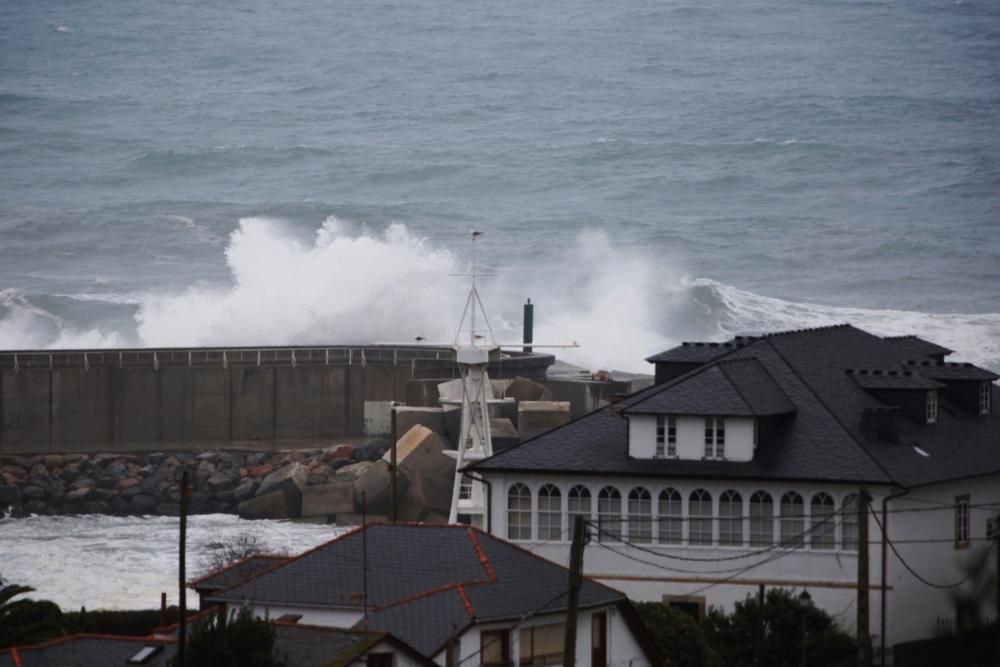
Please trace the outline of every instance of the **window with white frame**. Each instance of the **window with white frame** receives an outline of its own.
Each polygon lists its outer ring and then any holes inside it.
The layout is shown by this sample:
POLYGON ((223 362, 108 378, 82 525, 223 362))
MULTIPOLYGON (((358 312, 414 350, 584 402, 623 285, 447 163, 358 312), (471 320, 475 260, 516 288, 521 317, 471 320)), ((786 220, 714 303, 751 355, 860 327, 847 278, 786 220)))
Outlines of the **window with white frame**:
POLYGON ((630 542, 639 543, 650 543, 652 539, 652 508, 651 495, 648 490, 642 487, 635 487, 628 494, 628 537, 630 542))
POLYGON ((657 458, 661 458, 665 457, 666 427, 666 418, 661 415, 656 417, 656 428, 655 433, 656 437, 655 444, 655 451, 654 456, 657 458))
POLYGON ((723 459, 725 456, 725 418, 721 417, 709 417, 705 419, 705 459, 723 459))
POLYGON ((969 548, 970 543, 970 497, 966 495, 956 497, 955 504, 955 549, 961 549, 969 548))
POLYGON ((562 665, 564 656, 565 624, 559 623, 520 629, 519 641, 519 665, 523 666, 550 665, 562 665))
POLYGON ((799 547, 804 546, 804 504, 802 496, 793 491, 788 491, 781 497, 780 506, 780 543, 786 546, 799 547))
POLYGON ((992 383, 988 381, 980 383, 979 396, 979 414, 982 415, 991 414, 992 400, 991 394, 992 383))
POLYGON ((711 494, 702 488, 692 491, 689 497, 689 545, 711 545, 713 541, 713 529, 712 522, 713 511, 711 494))
POLYGON ((658 542, 666 544, 681 544, 683 537, 683 511, 681 494, 675 489, 667 488, 660 492, 658 500, 658 542))
POLYGON ((614 487, 608 486, 601 489, 598 496, 598 513, 599 541, 603 542, 621 539, 622 507, 621 493, 614 487))
POLYGON ((562 513, 561 493, 558 487, 551 484, 545 484, 538 492, 538 540, 562 540, 562 529, 561 525, 562 513))
POLYGON ((833 549, 835 545, 835 504, 832 497, 828 493, 821 492, 814 495, 811 500, 810 511, 810 544, 815 549, 833 549))
POLYGON ((842 503, 841 526, 841 545, 842 549, 850 551, 858 551, 858 496, 855 494, 850 494, 844 498, 842 503))
POLYGON ((531 540, 531 491, 527 486, 521 483, 515 483, 508 491, 507 519, 508 539, 513 540, 531 540))
POLYGON ((755 492, 751 497, 749 506, 750 522, 750 544, 754 547, 772 546, 774 539, 774 509, 773 500, 770 494, 763 490, 755 492))
POLYGON ((742 496, 734 490, 728 490, 721 494, 719 501, 719 544, 727 546, 742 546, 744 542, 743 521, 743 505, 742 496))
POLYGON ((677 422, 676 417, 671 417, 666 418, 666 455, 670 458, 675 458, 677 455, 677 422))
POLYGON ((938 416, 938 395, 936 390, 931 390, 927 392, 926 401, 926 423, 931 424, 936 423, 938 416))
POLYGON ((568 529, 570 532, 567 537, 572 540, 572 534, 575 524, 575 517, 578 515, 583 517, 585 521, 590 522, 592 515, 592 500, 590 491, 587 487, 580 485, 575 485, 569 491, 567 498, 568 529))

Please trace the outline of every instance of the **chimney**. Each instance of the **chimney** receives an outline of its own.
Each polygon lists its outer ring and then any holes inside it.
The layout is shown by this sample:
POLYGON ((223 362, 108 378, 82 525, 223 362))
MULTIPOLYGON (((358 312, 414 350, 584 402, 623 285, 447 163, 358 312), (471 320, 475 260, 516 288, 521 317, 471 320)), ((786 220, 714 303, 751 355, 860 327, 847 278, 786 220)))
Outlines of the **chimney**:
POLYGON ((900 440, 900 431, 898 415, 899 410, 895 407, 882 406, 873 408, 864 408, 862 416, 862 429, 867 432, 875 434, 878 439, 891 443, 898 444, 900 440))

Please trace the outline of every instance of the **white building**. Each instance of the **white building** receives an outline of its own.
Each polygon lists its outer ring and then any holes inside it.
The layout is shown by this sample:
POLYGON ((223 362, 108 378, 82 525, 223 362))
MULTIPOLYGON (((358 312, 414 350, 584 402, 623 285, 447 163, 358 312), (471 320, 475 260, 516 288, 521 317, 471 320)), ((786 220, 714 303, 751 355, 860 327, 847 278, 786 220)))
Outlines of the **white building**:
POLYGON ((996 615, 996 592, 983 589, 984 573, 997 566, 986 537, 986 522, 1000 510, 1000 419, 993 384, 998 375, 970 365, 944 362, 949 350, 915 337, 881 338, 847 325, 740 338, 724 343, 687 343, 648 359, 656 364, 656 385, 466 468, 489 483, 491 532, 558 562, 567 563, 572 516, 582 513, 593 525, 594 538, 585 551, 584 572, 641 600, 662 600, 700 610, 711 604, 728 609, 763 586, 804 589, 847 630, 854 632, 858 591, 858 497, 864 488, 869 495, 870 632, 875 647, 934 635, 939 618, 954 616, 953 592, 968 594, 972 609, 985 617, 996 615))
MULTIPOLYGON (((567 569, 477 529, 460 525, 370 524, 208 596, 209 600, 230 607, 250 606, 260 618, 294 618, 303 625, 361 629, 385 632, 420 655, 440 665, 488 665, 497 666, 562 664, 569 578, 567 569)), ((659 657, 625 594, 584 578, 580 591, 576 649, 578 663, 597 667, 628 664, 637 667, 659 664, 659 657)), ((390 664, 407 665, 405 652, 396 650, 390 664)))

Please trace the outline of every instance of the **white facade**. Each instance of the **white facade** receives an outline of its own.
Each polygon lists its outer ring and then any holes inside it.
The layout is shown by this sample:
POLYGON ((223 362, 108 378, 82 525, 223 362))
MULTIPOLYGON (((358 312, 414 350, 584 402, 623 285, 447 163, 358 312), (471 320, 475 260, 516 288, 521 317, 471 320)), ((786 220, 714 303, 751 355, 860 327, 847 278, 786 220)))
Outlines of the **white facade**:
MULTIPOLYGON (((832 615, 845 630, 854 633, 856 618, 858 552, 851 539, 856 533, 856 513, 851 502, 859 487, 843 484, 612 477, 599 479, 567 476, 488 474, 492 487, 491 511, 493 533, 508 540, 508 491, 517 483, 531 491, 531 538, 517 540, 535 553, 565 566, 568 562, 572 526, 567 501, 573 489, 586 488, 591 498, 589 519, 597 526, 611 527, 607 516, 601 516, 598 499, 603 490, 616 489, 620 500, 620 535, 629 545, 606 534, 594 535, 584 554, 584 573, 644 602, 674 599, 731 610, 734 603, 758 592, 759 585, 808 590, 815 603, 832 615), (762 491, 773 499, 771 522, 750 518, 752 497, 762 491), (782 498, 801 496, 803 518, 782 520, 782 498), (675 493, 681 500, 679 521, 669 506, 657 502, 662 495, 675 493), (771 546, 805 530, 804 543, 794 548, 771 546), (551 526, 554 490, 559 490, 558 538, 551 526), (641 489, 649 493, 649 517, 642 513, 641 489), (704 509, 706 496, 712 498, 708 523, 697 510, 704 509), (770 541, 758 531, 769 522, 773 530, 770 541), (736 494, 740 501, 739 519, 731 517, 736 494), (830 500, 837 515, 828 519, 830 500), (705 527, 711 531, 710 544, 706 538, 705 527), (680 525, 679 541, 673 529, 680 525), (756 526, 756 543, 750 542, 756 526)), ((987 517, 996 515, 1000 499, 1000 474, 920 488, 888 502, 888 536, 909 565, 932 583, 949 584, 965 578, 969 566, 983 563, 987 517), (956 497, 969 500, 969 546, 956 548, 956 497), (991 501, 994 508, 976 507, 991 501)), ((929 587, 907 571, 890 549, 886 549, 886 645, 935 635, 939 620, 955 614, 949 591, 929 587)), ((879 525, 883 498, 893 492, 889 487, 870 487, 871 505, 877 516, 869 515, 870 631, 876 649, 882 642, 882 531, 879 525)), ((983 594, 982 615, 994 616, 992 587, 983 594)), ((972 578, 962 590, 973 590, 978 580, 972 578)))
POLYGON ((629 456, 638 459, 649 459, 661 457, 689 460, 700 460, 714 456, 706 457, 706 420, 723 420, 725 437, 723 459, 734 461, 752 461, 755 445, 755 419, 748 417, 723 417, 677 416, 630 415, 628 419, 629 429, 629 456), (658 457, 658 419, 661 419, 662 437, 661 447, 663 454, 658 457), (667 442, 670 438, 667 420, 674 420, 673 443, 667 442), (675 456, 669 456, 670 446, 676 450, 675 456))

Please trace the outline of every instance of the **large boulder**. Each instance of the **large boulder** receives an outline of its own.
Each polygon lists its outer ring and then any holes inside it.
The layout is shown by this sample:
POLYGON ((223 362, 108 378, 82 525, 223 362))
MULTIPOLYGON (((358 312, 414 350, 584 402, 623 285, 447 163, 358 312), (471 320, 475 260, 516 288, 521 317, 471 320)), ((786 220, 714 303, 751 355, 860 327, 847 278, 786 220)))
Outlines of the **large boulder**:
POLYGON ((518 419, 517 428, 522 442, 561 425, 568 423, 570 419, 570 401, 523 401, 518 404, 518 419))
POLYGON ((395 408, 396 416, 396 433, 400 436, 406 433, 414 426, 421 425, 439 434, 445 434, 443 408, 439 407, 420 407, 400 406, 395 408))
POLYGON ((277 519, 298 518, 301 514, 301 491, 294 500, 281 490, 275 490, 239 503, 237 512, 240 517, 246 519, 277 519))
POLYGON ((21 493, 18 487, 16 486, 0 483, 0 511, 19 502, 20 500, 21 493))
POLYGON ((306 485, 309 471, 299 463, 293 462, 267 475, 262 481, 256 492, 256 496, 261 496, 276 490, 289 490, 296 491, 301 498, 301 491, 306 485))
POLYGON ((517 430, 514 426, 510 419, 502 418, 495 418, 490 420, 490 425, 491 439, 494 453, 500 452, 519 444, 520 438, 517 430))
POLYGON ((355 508, 355 488, 353 482, 338 482, 334 483, 311 486, 303 490, 302 503, 302 517, 330 516, 353 513, 355 508))
POLYGON ((405 520, 419 520, 429 512, 447 515, 450 509, 455 470, 455 460, 444 454, 445 444, 440 436, 424 426, 417 425, 410 429, 397 443, 398 478, 405 480, 405 488, 400 490, 399 517, 405 520))
POLYGON ((364 470, 353 482, 355 493, 355 506, 357 510, 373 514, 388 514, 390 502, 390 465, 382 459, 372 462, 364 462, 367 464, 364 470), (365 507, 361 507, 363 499, 365 507))

